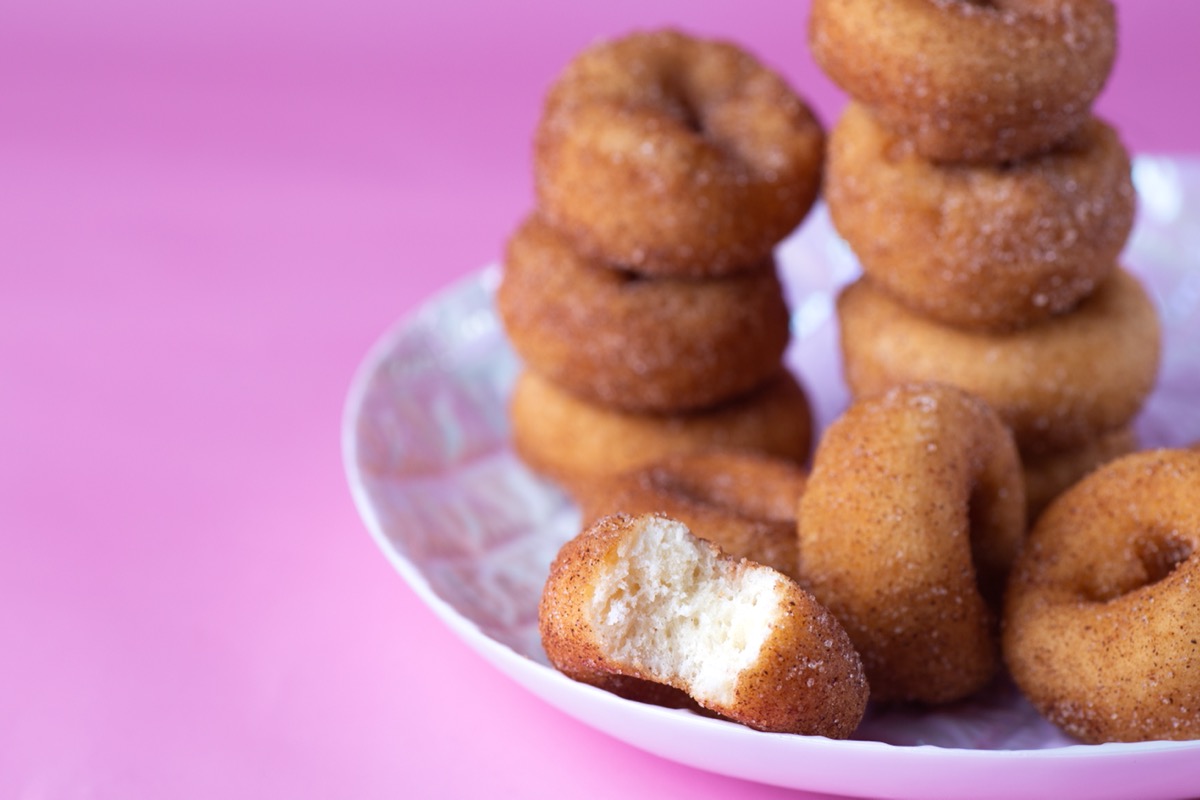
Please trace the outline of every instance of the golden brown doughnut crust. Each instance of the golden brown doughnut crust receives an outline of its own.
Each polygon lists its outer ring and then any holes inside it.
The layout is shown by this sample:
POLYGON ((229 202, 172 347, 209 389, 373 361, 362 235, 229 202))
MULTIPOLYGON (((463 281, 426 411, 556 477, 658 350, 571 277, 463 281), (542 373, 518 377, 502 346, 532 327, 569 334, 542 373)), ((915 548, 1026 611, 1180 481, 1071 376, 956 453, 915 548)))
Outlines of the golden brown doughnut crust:
MULTIPOLYGON (((740 672, 732 700, 724 704, 700 703, 711 711, 759 730, 847 738, 855 731, 865 711, 869 691, 861 662, 840 623, 807 592, 790 579, 778 572, 778 590, 785 595, 786 618, 777 622, 764 643, 758 662, 740 672)), ((617 546, 636 534, 652 515, 615 515, 603 518, 566 543, 552 564, 539 607, 539 628, 544 648, 553 666, 574 679, 608 689, 614 678, 657 682, 637 661, 611 653, 602 648, 590 608, 598 574, 605 564, 618 559, 617 546)), ((760 565, 735 559, 704 540, 696 540, 697 546, 706 547, 736 570, 770 570, 760 565)), ((683 682, 668 685, 688 693, 689 687, 683 682)), ((649 687, 636 684, 635 696, 649 687)))
POLYGON ((856 99, 873 109, 883 124, 914 144, 921 157, 936 161, 1001 162, 1020 159, 1050 149, 1082 124, 1111 72, 1116 46, 1115 12, 1109 0, 993 0, 987 3, 958 0, 813 0, 808 37, 815 60, 832 79, 856 99))
POLYGON ((988 402, 1012 429, 1022 454, 1035 454, 1081 446, 1101 433, 1129 425, 1156 382, 1161 346, 1161 331, 1155 308, 1138 280, 1120 267, 1073 311, 1010 333, 970 332, 938 324, 901 306, 867 279, 859 279, 841 292, 838 303, 844 375, 854 397, 869 395, 899 384, 914 381, 939 381, 958 385, 988 402))
POLYGON ((695 535, 712 542, 731 555, 764 564, 795 578, 799 576, 796 531, 796 506, 805 484, 806 472, 795 462, 746 451, 716 450, 674 455, 642 468, 610 477, 603 477, 572 488, 585 526, 614 513, 638 514, 659 512, 685 523, 695 535))
POLYGON ((789 335, 789 314, 772 259, 737 275, 719 279, 648 279, 592 262, 576 254, 560 234, 535 215, 510 238, 496 301, 498 312, 514 347, 530 368, 587 400, 628 410, 668 412, 711 406, 752 390, 779 370, 789 335))
POLYGON ((947 703, 967 696, 989 683, 1000 663, 995 614, 988 604, 997 597, 1025 530, 1025 506, 1018 457, 1010 433, 986 403, 949 385, 921 384, 898 387, 879 396, 857 401, 827 429, 818 446, 806 490, 799 503, 799 545, 805 586, 841 621, 862 656, 874 700, 947 703))
POLYGON ((513 443, 518 454, 530 468, 569 487, 579 481, 628 471, 679 453, 716 449, 747 449, 803 463, 808 455, 812 439, 812 415, 805 391, 790 373, 783 371, 755 392, 712 409, 676 414, 636 414, 585 402, 527 370, 519 376, 510 402, 513 443))
POLYGON ((1079 447, 1041 454, 1023 455, 1023 466, 1028 517, 1031 525, 1052 500, 1083 477, 1105 463, 1132 452, 1138 448, 1137 436, 1132 427, 1127 426, 1101 435, 1079 447))
POLYGON ((694 38, 671 29, 635 34, 591 46, 570 63, 549 91, 535 139, 534 166, 538 204, 547 218, 587 256, 651 275, 720 276, 760 264, 807 213, 818 194, 825 134, 810 110, 779 75, 733 44, 694 38))
POLYGON ((878 124, 864 106, 851 103, 831 133, 825 198, 834 224, 874 282, 909 308, 939 322, 964 328, 1001 330, 1023 327, 1072 308, 1110 274, 1131 230, 1136 206, 1129 157, 1111 126, 1090 117, 1062 144, 1043 155, 1010 165, 937 165, 917 156, 911 147, 878 124))
POLYGON ((1085 742, 1200 739, 1200 534, 1200 452, 1180 450, 1157 450, 1131 454, 1105 465, 1058 498, 1039 519, 1013 571, 1006 602, 1003 641, 1005 660, 1016 683, 1040 712, 1071 735, 1085 742))

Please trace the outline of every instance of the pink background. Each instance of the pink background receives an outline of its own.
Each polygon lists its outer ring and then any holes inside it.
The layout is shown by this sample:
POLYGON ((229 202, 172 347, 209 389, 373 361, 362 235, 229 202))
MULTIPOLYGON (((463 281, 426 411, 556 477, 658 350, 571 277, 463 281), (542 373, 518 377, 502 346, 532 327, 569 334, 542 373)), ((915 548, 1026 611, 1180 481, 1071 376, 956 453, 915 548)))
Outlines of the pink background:
MULTIPOLYGON (((784 72, 830 123, 843 98, 812 64, 804 44, 807 3, 755 1, 698 9, 694 3, 615 0, 586 6, 537 0, 504 3, 263 0, 59 2, 8 0, 0 14, 0 690, 0 798, 505 797, 621 796, 771 797, 789 794, 671 764, 600 735, 536 700, 486 665, 438 623, 377 552, 352 506, 340 462, 339 423, 348 382, 368 347, 388 326, 441 287, 497 258, 507 234, 531 205, 529 143, 543 89, 569 57, 597 36, 668 23, 738 41, 784 72)), ((1099 108, 1136 152, 1196 152, 1199 148, 1200 3, 1130 0, 1120 7, 1121 57, 1099 108)))

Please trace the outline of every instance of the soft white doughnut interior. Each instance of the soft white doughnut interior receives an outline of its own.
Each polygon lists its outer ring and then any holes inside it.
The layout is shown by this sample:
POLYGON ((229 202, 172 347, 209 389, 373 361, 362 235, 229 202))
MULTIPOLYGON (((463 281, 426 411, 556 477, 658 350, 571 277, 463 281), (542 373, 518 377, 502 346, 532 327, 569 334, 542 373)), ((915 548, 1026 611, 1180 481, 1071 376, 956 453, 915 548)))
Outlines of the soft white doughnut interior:
POLYGON ((763 645, 781 613, 780 589, 783 576, 768 567, 721 560, 680 522, 660 517, 646 517, 639 530, 624 538, 599 573, 591 608, 593 626, 602 649, 616 659, 631 664, 656 680, 685 689, 696 701, 732 703, 738 675, 759 659, 763 645))

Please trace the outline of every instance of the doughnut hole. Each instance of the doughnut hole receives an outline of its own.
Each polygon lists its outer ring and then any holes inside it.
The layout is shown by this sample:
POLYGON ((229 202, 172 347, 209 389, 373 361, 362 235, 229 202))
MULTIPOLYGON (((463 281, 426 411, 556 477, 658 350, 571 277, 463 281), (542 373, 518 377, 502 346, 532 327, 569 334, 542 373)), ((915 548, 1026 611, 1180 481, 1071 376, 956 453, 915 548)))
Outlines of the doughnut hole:
POLYGON ((1083 585, 1081 594, 1088 603, 1106 603, 1159 583, 1164 580, 1191 556, 1195 546, 1176 531, 1152 530, 1135 535, 1132 539, 1127 555, 1123 558, 1115 554, 1113 559, 1100 569, 1090 571, 1088 579, 1083 585))
POLYGON ((682 524, 658 517, 643 526, 640 535, 621 542, 609 555, 597 581, 591 612, 600 646, 617 660, 629 663, 655 681, 684 686, 695 699, 705 705, 733 703, 739 674, 759 659, 775 618, 781 613, 779 587, 782 576, 774 571, 745 569, 736 562, 720 560, 711 549, 699 543, 682 524))
POLYGON ((1156 583, 1164 579, 1192 555, 1194 548, 1193 543, 1185 539, 1176 531, 1158 532, 1144 536, 1137 543, 1137 554, 1146 573, 1145 585, 1156 583))

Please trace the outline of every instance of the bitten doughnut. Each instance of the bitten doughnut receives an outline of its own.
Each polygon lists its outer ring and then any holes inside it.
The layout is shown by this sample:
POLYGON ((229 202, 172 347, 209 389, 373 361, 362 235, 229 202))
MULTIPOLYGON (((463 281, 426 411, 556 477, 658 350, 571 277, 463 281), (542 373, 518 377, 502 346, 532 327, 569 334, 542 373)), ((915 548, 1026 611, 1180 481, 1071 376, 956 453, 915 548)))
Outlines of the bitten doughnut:
POLYGON ((817 196, 824 153, 824 131, 809 109, 779 75, 733 44, 693 38, 674 30, 634 34, 590 47, 569 64, 548 93, 535 140, 534 166, 537 200, 546 218, 588 256, 647 274, 685 276, 726 274, 759 265, 779 242, 801 222, 817 196))
POLYGON ((793 581, 774 569, 726 555, 715 546, 692 535, 684 524, 659 515, 614 515, 601 520, 564 546, 552 565, 539 607, 539 628, 550 663, 570 677, 604 687, 609 676, 629 676, 681 689, 704 707, 755 729, 846 738, 855 730, 865 712, 868 690, 859 658, 838 621, 793 581))
POLYGON ((573 491, 586 525, 612 513, 642 514, 660 512, 687 525, 692 533, 714 543, 734 557, 743 557, 773 568, 796 579, 799 575, 796 530, 796 505, 805 485, 806 473, 797 463, 750 452, 716 450, 675 455, 640 469, 586 483, 573 491))
POLYGON ((845 378, 854 396, 872 395, 890 386, 913 381, 939 381, 958 385, 988 402, 1012 429, 1022 454, 1034 454, 1079 447, 1102 433, 1126 426, 1135 417, 1156 381, 1162 337, 1155 308, 1136 277, 1119 268, 1071 312, 1010 333, 972 332, 943 326, 898 304, 868 279, 859 279, 841 292, 837 303, 845 378))
POLYGON ((1136 434, 1132 427, 1127 426, 1116 430, 1104 433, 1078 447, 1063 451, 1057 451, 1036 455, 1023 456, 1023 468, 1025 479, 1025 490, 1029 522, 1033 523, 1052 500, 1084 476, 1105 463, 1136 450, 1138 445, 1136 434))
POLYGON ((1115 55, 1116 31, 1114 8, 1108 0, 813 0, 808 34, 814 58, 830 77, 856 99, 873 109, 885 126, 913 142, 922 157, 936 161, 1001 162, 1020 159, 1049 149, 1081 125, 1110 74, 1115 55))
POLYGON ((509 404, 514 449, 529 467, 569 487, 581 480, 628 471, 677 453, 717 449, 748 449, 801 463, 808 457, 812 434, 811 410, 804 390, 792 375, 784 370, 750 394, 711 409, 675 414, 635 414, 583 401, 528 370, 519 376, 509 404))
POLYGON ((789 336, 789 315, 771 258, 751 270, 721 279, 647 279, 583 259, 554 229, 534 215, 510 238, 496 304, 512 345, 531 369, 592 402, 637 411, 679 411, 710 406, 750 391, 778 371, 789 336))
POLYGON ((1111 126, 1091 117, 1050 152, 1010 165, 937 165, 918 156, 909 145, 879 125, 862 105, 850 104, 831 133, 825 195, 833 223, 875 283, 911 309, 946 324, 973 329, 1014 329, 1071 309, 1111 273, 1131 229, 1136 205, 1129 156, 1111 126))
POLYGON ((874 700, 944 703, 963 698, 988 684, 999 666, 997 615, 993 608, 1025 531, 1025 508, 1018 456, 1009 431, 984 402, 948 385, 925 384, 898 387, 880 396, 857 401, 827 429, 818 446, 807 487, 799 503, 799 543, 805 587, 841 621, 862 657, 874 700))
POLYGON ((1003 641, 1005 660, 1016 683, 1037 710, 1069 734, 1085 742, 1200 739, 1200 497, 1200 452, 1180 450, 1152 450, 1125 456, 1098 469, 1052 503, 1033 529, 1014 569, 1006 598, 1003 641))

